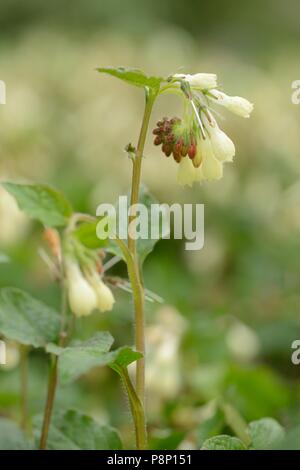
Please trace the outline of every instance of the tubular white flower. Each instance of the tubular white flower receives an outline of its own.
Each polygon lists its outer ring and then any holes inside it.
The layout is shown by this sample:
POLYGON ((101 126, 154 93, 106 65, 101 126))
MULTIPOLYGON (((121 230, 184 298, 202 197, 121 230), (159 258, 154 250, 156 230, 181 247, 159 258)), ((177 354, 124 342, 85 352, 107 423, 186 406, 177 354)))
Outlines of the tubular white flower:
POLYGON ((220 179, 223 175, 223 165, 215 156, 211 145, 210 138, 205 138, 207 139, 202 139, 200 144, 203 157, 203 161, 200 167, 201 168, 201 172, 203 179, 210 180, 216 180, 220 179))
POLYGON ((87 281, 83 275, 78 264, 72 260, 66 260, 65 265, 66 277, 67 279, 68 297, 70 308, 74 315, 78 317, 87 316, 91 314, 93 310, 97 307, 97 298, 96 294, 93 289, 87 281))
POLYGON ((208 94, 207 96, 218 104, 223 106, 227 108, 227 109, 235 114, 245 118, 249 118, 251 113, 253 110, 253 104, 246 99, 242 97, 236 96, 230 96, 218 90, 212 90, 210 95, 208 94))
POLYGON ((115 302, 115 300, 111 290, 101 279, 98 273, 95 271, 92 273, 87 274, 88 280, 93 288, 97 298, 97 308, 102 312, 111 311, 115 302))
POLYGON ((185 80, 189 83, 191 87, 197 88, 205 90, 205 89, 209 89, 216 88, 217 86, 217 75, 212 73, 199 73, 195 74, 175 74, 174 77, 176 78, 180 78, 185 80))
POLYGON ((231 139, 218 127, 216 121, 212 121, 210 124, 206 118, 206 128, 209 134, 212 148, 214 154, 217 159, 222 162, 231 162, 235 154, 235 146, 231 139))
POLYGON ((183 157, 185 158, 182 158, 179 164, 177 174, 177 183, 183 186, 186 185, 191 186, 195 180, 195 170, 196 170, 193 164, 191 159, 187 157, 183 157))

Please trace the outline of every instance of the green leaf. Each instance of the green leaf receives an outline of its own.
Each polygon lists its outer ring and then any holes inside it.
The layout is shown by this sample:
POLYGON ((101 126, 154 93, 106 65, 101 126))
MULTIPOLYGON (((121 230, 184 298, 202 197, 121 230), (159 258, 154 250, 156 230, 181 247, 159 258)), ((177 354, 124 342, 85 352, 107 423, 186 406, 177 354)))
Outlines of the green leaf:
POLYGON ((250 368, 243 368, 235 365, 230 368, 224 383, 225 391, 233 383, 235 384, 234 388, 230 390, 230 399, 240 411, 242 415, 246 417, 248 421, 256 420, 263 416, 273 415, 289 405, 291 398, 291 394, 286 384, 276 372, 269 367, 260 365, 250 368))
POLYGON ((281 441, 276 445, 272 447, 272 450, 300 450, 300 426, 297 426, 287 431, 283 440, 281 441))
POLYGON ((222 410, 217 409, 214 415, 207 419, 201 422, 201 423, 198 428, 197 433, 197 441, 199 445, 203 445, 203 444, 207 439, 212 437, 222 431, 222 429, 224 426, 224 414, 220 411, 222 410))
POLYGON ((235 437, 230 436, 226 435, 220 435, 208 439, 206 440, 201 448, 201 450, 246 450, 246 448, 242 441, 235 437))
POLYGON ((28 450, 33 449, 33 444, 26 438, 24 434, 13 421, 4 418, 0 418, 0 450, 28 450))
POLYGON ((49 342, 55 341, 58 337, 60 326, 60 318, 56 311, 46 305, 25 292, 16 288, 8 288, 0 288, 0 332, 6 337, 24 344, 36 347, 43 347, 49 342))
POLYGON ((148 76, 142 71, 138 69, 121 67, 101 67, 99 68, 95 69, 101 73, 105 73, 125 81, 130 84, 140 87, 146 87, 156 89, 158 89, 161 83, 164 79, 160 77, 154 76, 148 76))
POLYGON ((130 364, 142 358, 143 357, 141 353, 133 350, 129 347, 124 347, 119 349, 113 352, 114 356, 108 365, 114 370, 119 373, 120 373, 121 370, 125 368, 130 364))
POLYGON ((121 368, 128 365, 141 357, 141 354, 134 351, 130 348, 126 347, 120 348, 114 351, 109 351, 114 339, 108 332, 97 332, 93 337, 86 341, 81 342, 77 342, 65 348, 60 348, 55 345, 47 345, 47 351, 59 355, 58 366, 58 370, 60 382, 64 384, 70 383, 83 374, 88 372, 91 368, 108 365, 117 371, 121 368))
MULTIPOLYGON (((139 256, 140 263, 144 262, 146 258, 154 248, 155 244, 162 238, 167 237, 170 231, 170 222, 168 214, 164 212, 158 217, 156 217, 151 221, 151 208, 155 204, 158 208, 159 203, 148 191, 145 187, 142 187, 140 193, 139 202, 145 206, 148 212, 148 237, 145 239, 137 239, 137 249, 139 256), (152 229, 159 236, 151 238, 151 222, 152 224, 152 229)), ((117 216, 117 220, 120 220, 120 224, 118 228, 118 233, 127 233, 128 226, 127 225, 127 218, 123 213, 119 217, 118 205, 116 205, 117 216)), ((124 257, 120 249, 114 241, 111 239, 106 251, 108 251, 122 258, 124 257)), ((130 201, 129 196, 127 200, 129 207, 130 201)), ((127 239, 123 241, 127 243, 127 239)))
POLYGON ((108 244, 108 240, 103 240, 98 237, 97 236, 96 229, 98 222, 98 221, 94 222, 90 222, 82 223, 73 233, 81 243, 85 246, 90 249, 95 249, 104 247, 108 244))
POLYGON ((159 430, 155 433, 153 430, 149 439, 149 449, 154 451, 161 450, 172 450, 177 449, 180 444, 184 439, 185 435, 185 431, 179 430, 171 430, 167 429, 163 430, 159 430))
POLYGON ((252 421, 249 425, 249 431, 252 442, 252 448, 259 450, 268 450, 274 448, 282 441, 285 436, 285 432, 283 427, 275 420, 267 417, 256 421, 252 421))
MULTIPOLYGON (((90 417, 74 410, 68 410, 54 415, 51 421, 47 444, 48 450, 118 450, 122 448, 121 440, 116 430, 109 426, 102 426, 90 417)), ((42 416, 39 416, 34 419, 34 425, 36 438, 39 439, 42 420, 42 416)))
POLYGON ((25 212, 31 217, 38 220, 46 226, 65 226, 69 217, 72 213, 72 208, 71 206, 62 193, 47 185, 38 184, 36 185, 19 184, 7 182, 1 183, 9 193, 14 196, 21 210, 25 212))

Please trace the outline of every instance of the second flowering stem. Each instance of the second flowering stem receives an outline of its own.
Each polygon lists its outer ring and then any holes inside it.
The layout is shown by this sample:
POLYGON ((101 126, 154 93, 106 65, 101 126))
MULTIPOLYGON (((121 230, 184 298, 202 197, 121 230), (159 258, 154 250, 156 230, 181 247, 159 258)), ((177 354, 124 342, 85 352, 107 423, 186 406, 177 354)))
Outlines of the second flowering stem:
MULTIPOLYGON (((132 261, 132 267, 128 266, 128 271, 132 270, 130 278, 132 286, 135 315, 135 335, 136 349, 143 354, 143 358, 137 361, 136 370, 136 393, 143 407, 144 406, 145 394, 145 350, 144 297, 144 288, 141 279, 140 267, 135 238, 132 232, 128 234, 128 248, 132 261)), ((139 197, 141 177, 142 160, 147 133, 151 114, 154 102, 158 92, 151 89, 146 89, 146 99, 143 119, 142 123, 137 147, 135 155, 133 159, 133 165, 131 189, 131 199, 130 203, 131 209, 139 202, 139 197)), ((131 210, 129 217, 129 228, 131 223, 135 218, 134 210, 131 210)))

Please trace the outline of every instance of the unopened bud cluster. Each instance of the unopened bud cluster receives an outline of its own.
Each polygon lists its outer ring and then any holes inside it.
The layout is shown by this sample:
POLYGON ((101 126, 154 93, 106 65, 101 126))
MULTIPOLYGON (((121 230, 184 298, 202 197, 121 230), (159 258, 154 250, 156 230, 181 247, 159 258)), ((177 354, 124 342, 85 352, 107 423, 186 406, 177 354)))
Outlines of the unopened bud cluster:
POLYGON ((168 158, 171 154, 174 159, 179 164, 182 158, 188 156, 192 161, 197 154, 197 142, 192 130, 184 135, 180 135, 178 132, 178 128, 182 126, 182 120, 176 117, 169 119, 165 116, 162 120, 157 122, 157 127, 152 131, 155 136, 154 143, 156 146, 162 145, 162 151, 168 158))

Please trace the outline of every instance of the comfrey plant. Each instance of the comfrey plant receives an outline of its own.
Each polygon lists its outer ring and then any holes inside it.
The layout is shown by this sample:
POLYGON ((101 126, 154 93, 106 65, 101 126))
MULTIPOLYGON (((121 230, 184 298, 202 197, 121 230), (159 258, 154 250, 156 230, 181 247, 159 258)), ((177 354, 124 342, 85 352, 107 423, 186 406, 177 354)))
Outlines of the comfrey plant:
MULTIPOLYGON (((53 275, 60 285, 62 297, 60 314, 24 292, 14 288, 3 288, 0 293, 0 333, 6 338, 17 341, 22 345, 22 360, 24 364, 30 347, 43 347, 50 356, 50 366, 47 397, 43 416, 34 419, 34 427, 41 449, 67 447, 72 441, 76 448, 84 448, 88 445, 82 436, 90 432, 94 439, 94 449, 117 449, 122 445, 116 430, 99 425, 75 411, 53 413, 57 383, 66 384, 76 379, 93 367, 107 365, 117 372, 123 380, 128 397, 134 424, 137 449, 147 449, 147 438, 145 408, 145 330, 144 307, 145 300, 156 301, 156 296, 144 288, 142 272, 143 261, 153 248, 156 240, 137 240, 135 236, 136 203, 143 202, 148 208, 153 201, 150 195, 140 188, 144 148, 153 106, 157 98, 163 93, 174 93, 183 100, 183 115, 179 117, 161 119, 153 132, 155 136, 154 145, 160 145, 167 158, 172 156, 178 167, 178 183, 191 186, 195 181, 215 180, 222 177, 224 163, 232 161, 235 151, 234 142, 218 127, 215 108, 223 107, 242 117, 249 117, 254 106, 244 98, 228 96, 218 88, 216 75, 206 73, 190 74, 177 74, 164 78, 144 75, 140 70, 120 68, 98 68, 99 72, 109 74, 144 90, 145 96, 145 107, 137 146, 127 145, 127 151, 132 163, 132 176, 128 217, 128 239, 118 237, 118 233, 101 234, 96 230, 99 219, 88 214, 75 213, 62 194, 46 185, 2 183, 6 190, 15 197, 21 209, 44 225, 48 251, 41 252, 53 275), (113 341, 109 332, 98 332, 91 338, 84 341, 72 341, 74 318, 87 317, 94 311, 105 312, 112 310, 116 301, 111 286, 129 289, 133 298, 135 333, 135 348, 125 347, 110 351, 113 341), (108 276, 107 271, 115 261, 121 259, 127 264, 129 282, 108 276), (134 382, 130 377, 127 366, 135 362, 136 376, 134 382), (72 429, 75 425, 78 432, 75 437, 72 429), (108 253, 115 255, 105 262, 108 253), (65 441, 61 442, 57 435, 64 436, 65 441)), ((23 402, 23 423, 27 423, 26 406, 23 402)), ((25 389, 26 377, 23 373, 22 384, 25 389)))

